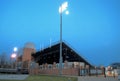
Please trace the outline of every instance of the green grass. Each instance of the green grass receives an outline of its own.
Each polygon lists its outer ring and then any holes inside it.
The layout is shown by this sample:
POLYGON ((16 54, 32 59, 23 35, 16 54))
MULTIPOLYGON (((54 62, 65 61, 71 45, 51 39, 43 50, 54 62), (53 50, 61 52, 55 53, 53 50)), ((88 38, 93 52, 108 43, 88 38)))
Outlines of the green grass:
POLYGON ((73 77, 69 77, 59 76, 54 76, 40 75, 33 75, 35 76, 30 76, 25 80, 0 80, 1 81, 77 81, 77 78, 73 77))

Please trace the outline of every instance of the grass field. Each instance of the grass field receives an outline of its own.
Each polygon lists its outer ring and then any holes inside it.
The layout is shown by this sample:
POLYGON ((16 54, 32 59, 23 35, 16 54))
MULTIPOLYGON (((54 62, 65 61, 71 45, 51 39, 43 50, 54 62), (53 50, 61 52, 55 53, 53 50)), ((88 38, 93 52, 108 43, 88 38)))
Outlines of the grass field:
POLYGON ((77 78, 73 77, 69 77, 57 76, 50 76, 40 75, 36 75, 34 76, 29 76, 27 79, 23 80, 0 80, 1 81, 77 81, 77 78))

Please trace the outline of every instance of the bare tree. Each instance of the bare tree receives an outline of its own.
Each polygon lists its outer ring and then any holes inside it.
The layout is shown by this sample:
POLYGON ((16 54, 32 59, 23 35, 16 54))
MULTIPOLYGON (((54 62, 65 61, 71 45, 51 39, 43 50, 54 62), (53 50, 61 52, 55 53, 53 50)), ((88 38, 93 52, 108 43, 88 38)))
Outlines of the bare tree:
POLYGON ((3 52, 0 56, 0 67, 3 68, 7 63, 7 56, 5 52, 3 52))
POLYGON ((23 55, 23 48, 19 48, 17 54, 19 56, 23 55))

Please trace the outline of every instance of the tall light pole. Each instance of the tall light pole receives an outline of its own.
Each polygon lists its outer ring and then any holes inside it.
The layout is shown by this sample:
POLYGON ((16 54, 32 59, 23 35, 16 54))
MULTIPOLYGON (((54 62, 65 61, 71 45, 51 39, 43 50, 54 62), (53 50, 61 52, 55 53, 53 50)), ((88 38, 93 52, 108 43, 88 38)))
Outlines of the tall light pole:
POLYGON ((11 55, 11 60, 14 59, 16 59, 16 68, 17 66, 17 55, 18 57, 17 53, 18 49, 17 47, 14 47, 13 52, 11 55))
MULTIPOLYGON (((68 5, 68 2, 64 2, 59 8, 60 18, 60 52, 59 65, 59 74, 62 75, 62 64, 63 60, 62 55, 62 12, 63 12, 67 9, 68 5)), ((66 14, 69 14, 68 10, 67 12, 66 10, 66 14)))

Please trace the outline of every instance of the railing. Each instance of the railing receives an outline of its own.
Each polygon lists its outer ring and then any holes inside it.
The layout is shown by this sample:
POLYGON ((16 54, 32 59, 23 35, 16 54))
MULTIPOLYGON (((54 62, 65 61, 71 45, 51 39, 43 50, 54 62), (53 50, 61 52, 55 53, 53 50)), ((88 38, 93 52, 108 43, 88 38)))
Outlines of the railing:
POLYGON ((28 74, 29 73, 27 68, 21 69, 17 69, 5 68, 0 68, 0 73, 8 73, 12 74, 10 73, 15 74, 28 74))
POLYGON ((4 68, 0 68, 0 73, 17 73, 17 69, 12 69, 4 68))

